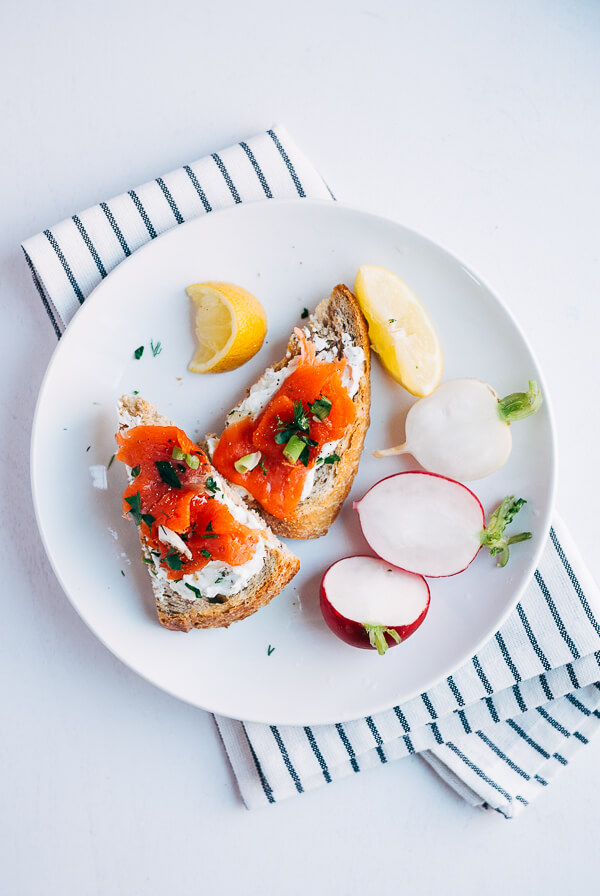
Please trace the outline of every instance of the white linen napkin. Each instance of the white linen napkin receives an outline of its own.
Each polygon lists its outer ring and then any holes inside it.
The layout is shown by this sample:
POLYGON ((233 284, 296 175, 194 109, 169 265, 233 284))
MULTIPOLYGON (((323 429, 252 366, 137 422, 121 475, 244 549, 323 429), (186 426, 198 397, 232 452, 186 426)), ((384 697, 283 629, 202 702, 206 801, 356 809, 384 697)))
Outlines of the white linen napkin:
MULTIPOLYGON (((518 607, 506 623, 475 657, 428 692, 386 712, 338 725, 297 727, 256 724, 214 717, 247 808, 267 805, 391 760, 417 754, 467 802, 513 816, 533 799, 600 726, 600 595, 561 521, 556 519, 539 566, 518 607)), ((86 297, 110 270, 147 241, 184 221, 237 203, 275 198, 334 198, 325 182, 281 126, 192 163, 84 211, 25 241, 22 247, 34 281, 58 338, 86 297)))

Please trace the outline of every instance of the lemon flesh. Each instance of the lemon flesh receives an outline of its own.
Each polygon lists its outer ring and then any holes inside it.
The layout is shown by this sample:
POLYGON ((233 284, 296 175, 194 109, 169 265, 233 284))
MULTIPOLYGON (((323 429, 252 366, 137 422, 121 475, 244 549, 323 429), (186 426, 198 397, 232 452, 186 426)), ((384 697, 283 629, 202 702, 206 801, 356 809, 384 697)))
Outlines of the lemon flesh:
POLYGON ((367 321, 371 345, 389 374, 409 392, 418 397, 429 395, 439 385, 443 368, 443 357, 438 336, 432 323, 423 306, 405 283, 393 273, 381 267, 366 265, 360 267, 356 278, 354 291, 367 321))
POLYGON ((195 331, 198 347, 188 367, 190 371, 198 373, 221 372, 235 369, 245 363, 257 353, 262 346, 267 330, 266 313, 257 298, 245 289, 230 283, 212 281, 190 285, 185 291, 194 304, 196 312, 195 331))

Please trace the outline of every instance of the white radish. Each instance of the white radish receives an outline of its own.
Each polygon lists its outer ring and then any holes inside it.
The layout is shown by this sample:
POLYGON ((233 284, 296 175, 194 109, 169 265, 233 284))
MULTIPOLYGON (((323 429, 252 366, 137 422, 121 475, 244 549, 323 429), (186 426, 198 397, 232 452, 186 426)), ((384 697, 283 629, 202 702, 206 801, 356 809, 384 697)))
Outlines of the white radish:
POLYGON ((353 556, 337 561, 326 572, 322 579, 320 604, 324 620, 332 631, 343 641, 355 647, 376 649, 381 656, 390 647, 400 643, 412 634, 422 623, 428 611, 430 599, 429 587, 424 578, 398 569, 381 559, 367 556, 353 556))
POLYGON ((429 577, 443 577, 457 574, 468 567, 482 546, 488 547, 492 556, 498 556, 498 566, 504 566, 509 558, 509 545, 532 538, 529 532, 506 536, 503 531, 526 501, 509 496, 491 514, 487 527, 483 507, 474 493, 464 485, 454 480, 424 471, 411 471, 388 477, 375 484, 354 507, 358 512, 363 533, 370 546, 382 559, 408 572, 429 577))
POLYGON ((448 381, 437 388, 432 394, 417 401, 408 412, 405 425, 406 439, 404 444, 389 449, 373 452, 379 457, 410 453, 426 470, 461 481, 470 481, 483 478, 503 466, 511 453, 512 443, 510 422, 524 418, 535 412, 543 402, 541 392, 534 381, 530 381, 527 393, 514 393, 501 399, 489 384, 477 379, 462 378, 448 381))

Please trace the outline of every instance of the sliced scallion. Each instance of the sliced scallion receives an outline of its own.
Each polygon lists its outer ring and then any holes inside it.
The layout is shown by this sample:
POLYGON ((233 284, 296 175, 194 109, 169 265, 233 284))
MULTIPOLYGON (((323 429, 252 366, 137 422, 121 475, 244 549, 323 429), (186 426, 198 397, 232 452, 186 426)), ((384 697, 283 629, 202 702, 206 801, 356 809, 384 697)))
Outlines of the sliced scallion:
POLYGON ((259 464, 261 457, 261 451, 256 451, 240 458, 234 462, 234 466, 237 472, 241 474, 244 474, 251 471, 259 464))

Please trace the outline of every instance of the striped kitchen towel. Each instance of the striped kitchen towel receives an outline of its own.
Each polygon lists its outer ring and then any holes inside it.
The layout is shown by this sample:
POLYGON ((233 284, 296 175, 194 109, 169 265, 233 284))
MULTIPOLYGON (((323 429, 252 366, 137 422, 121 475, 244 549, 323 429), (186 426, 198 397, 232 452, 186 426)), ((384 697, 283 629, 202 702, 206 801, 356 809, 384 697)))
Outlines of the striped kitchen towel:
MULTIPOLYGON (((556 520, 538 569, 513 616, 476 656, 427 693, 389 711, 348 723, 324 726, 291 727, 248 723, 217 717, 216 722, 245 804, 250 808, 269 804, 391 760, 418 753, 465 801, 512 816, 532 799, 591 737, 600 723, 600 596, 562 523, 556 520)), ((273 198, 334 198, 321 177, 280 126, 199 160, 84 211, 27 240, 22 246, 34 281, 58 337, 80 305, 107 273, 143 244, 187 219, 238 203, 273 198)))

